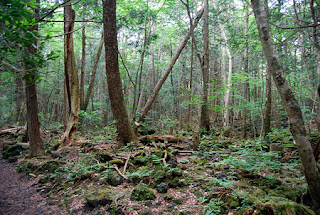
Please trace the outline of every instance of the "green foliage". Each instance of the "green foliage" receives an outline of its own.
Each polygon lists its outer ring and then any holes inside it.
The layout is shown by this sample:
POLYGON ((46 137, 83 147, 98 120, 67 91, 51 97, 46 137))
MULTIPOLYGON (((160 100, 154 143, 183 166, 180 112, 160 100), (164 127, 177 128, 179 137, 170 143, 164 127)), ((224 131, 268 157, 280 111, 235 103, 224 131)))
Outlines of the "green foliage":
POLYGON ((82 110, 79 113, 79 125, 81 128, 90 129, 96 129, 101 128, 102 124, 102 119, 98 112, 99 111, 87 112, 86 112, 82 110))

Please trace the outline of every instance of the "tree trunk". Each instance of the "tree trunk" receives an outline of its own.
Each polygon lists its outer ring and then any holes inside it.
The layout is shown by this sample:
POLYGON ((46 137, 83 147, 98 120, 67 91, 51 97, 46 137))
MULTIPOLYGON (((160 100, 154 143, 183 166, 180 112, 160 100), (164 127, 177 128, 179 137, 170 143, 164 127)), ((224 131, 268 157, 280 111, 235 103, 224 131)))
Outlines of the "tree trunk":
MULTIPOLYGON (((248 98, 249 83, 247 79, 246 79, 243 85, 243 95, 245 103, 244 105, 243 112, 243 137, 244 139, 247 138, 247 111, 248 111, 246 107, 247 106, 248 98)), ((245 23, 245 37, 244 60, 244 71, 247 78, 248 76, 249 71, 248 67, 249 63, 248 58, 248 33, 249 13, 248 8, 246 8, 245 23)))
POLYGON ((140 119, 138 120, 143 120, 146 115, 150 109, 158 94, 163 84, 167 78, 170 72, 171 72, 174 65, 188 41, 193 31, 194 30, 203 14, 203 8, 202 8, 195 19, 194 23, 187 33, 182 42, 181 42, 177 51, 173 57, 165 72, 160 79, 157 84, 152 94, 147 101, 140 115, 140 119))
MULTIPOLYGON (((227 54, 229 59, 228 69, 229 69, 228 77, 226 79, 226 89, 224 99, 224 109, 225 107, 224 114, 224 128, 228 128, 230 123, 230 108, 229 110, 230 104, 230 92, 232 85, 231 81, 232 79, 232 66, 233 68, 232 57, 231 52, 228 45, 228 40, 224 29, 221 23, 219 21, 219 27, 221 31, 221 35, 224 41, 225 41, 227 54)), ((217 9, 217 5, 216 4, 213 0, 213 5, 215 9, 217 9)))
POLYGON ((80 107, 80 97, 78 76, 76 68, 74 52, 73 41, 73 31, 74 27, 75 13, 72 7, 70 2, 64 7, 65 18, 64 29, 65 33, 64 44, 64 48, 65 54, 64 52, 65 74, 65 81, 66 93, 68 109, 68 120, 66 125, 65 132, 60 142, 64 145, 70 144, 77 130, 78 126, 79 115, 80 107))
POLYGON ((84 101, 84 103, 81 110, 82 110, 86 111, 89 103, 89 100, 91 96, 95 82, 95 78, 96 72, 98 65, 102 50, 103 47, 104 37, 102 33, 98 49, 94 63, 92 68, 90 81, 88 90, 87 91, 84 101))
POLYGON ((80 88, 80 106, 81 110, 83 110, 84 104, 84 90, 85 72, 85 67, 86 49, 86 40, 85 27, 85 23, 82 30, 82 54, 81 67, 81 71, 80 88))
MULTIPOLYGON (((42 141, 40 135, 40 127, 38 117, 38 106, 36 88, 36 81, 37 77, 35 68, 26 74, 25 81, 25 86, 27 113, 27 130, 30 147, 29 152, 29 157, 39 156, 44 153, 42 141)), ((38 42, 35 36, 32 43, 27 50, 27 54, 31 56, 35 56, 38 50, 38 42)), ((36 67, 35 62, 32 61, 26 62, 26 70, 28 70, 36 67)), ((32 25, 30 31, 38 33, 38 24, 32 25)), ((40 5, 35 9, 35 15, 39 14, 39 9, 40 5)), ((39 0, 36 2, 39 3, 39 0)))
MULTIPOLYGON (((266 75, 266 96, 265 107, 264 124, 264 130, 263 135, 266 140, 266 136, 271 132, 271 117, 272 99, 272 90, 271 86, 272 84, 270 70, 269 66, 267 64, 266 75)), ((267 141, 269 141, 268 138, 267 141)))
POLYGON ((116 123, 118 134, 118 139, 120 140, 120 144, 127 143, 136 139, 129 118, 125 105, 123 96, 121 79, 119 70, 118 53, 117 31, 116 24, 116 0, 102 0, 103 4, 103 16, 104 32, 105 52, 106 70, 108 89, 111 106, 114 118, 117 122, 116 123))
POLYGON ((204 50, 202 76, 203 74, 203 83, 202 102, 201 106, 200 123, 200 129, 205 129, 203 130, 209 131, 210 129, 210 123, 208 107, 208 93, 209 73, 209 11, 208 0, 204 0, 204 11, 203 15, 204 19, 203 33, 204 43, 204 50))
POLYGON ((274 49, 268 23, 268 5, 257 0, 253 0, 251 1, 255 16, 263 51, 272 75, 288 117, 290 124, 290 129, 295 141, 296 141, 303 168, 310 194, 314 204, 318 206, 320 205, 320 173, 312 151, 311 145, 308 139, 301 110, 295 97, 291 89, 284 76, 283 69, 278 61, 278 59, 274 52, 274 49))

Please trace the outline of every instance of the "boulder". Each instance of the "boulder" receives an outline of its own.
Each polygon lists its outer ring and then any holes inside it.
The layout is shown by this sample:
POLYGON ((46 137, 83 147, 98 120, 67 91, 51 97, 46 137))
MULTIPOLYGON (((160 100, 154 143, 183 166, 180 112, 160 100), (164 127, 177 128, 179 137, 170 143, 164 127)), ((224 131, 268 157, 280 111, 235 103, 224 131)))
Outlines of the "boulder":
POLYGON ((134 200, 140 201, 153 200, 157 197, 156 196, 153 190, 149 188, 146 184, 142 183, 139 183, 133 190, 131 194, 131 199, 134 200))

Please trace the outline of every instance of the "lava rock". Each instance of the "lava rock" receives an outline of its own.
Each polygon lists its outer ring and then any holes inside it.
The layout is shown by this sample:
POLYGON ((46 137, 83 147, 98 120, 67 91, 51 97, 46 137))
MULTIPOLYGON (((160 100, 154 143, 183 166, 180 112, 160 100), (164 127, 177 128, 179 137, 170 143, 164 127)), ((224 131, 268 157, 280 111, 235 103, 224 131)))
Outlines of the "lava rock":
POLYGON ((165 183, 163 182, 159 184, 156 186, 157 191, 160 193, 166 193, 168 189, 168 185, 165 183))
POLYGON ((150 189, 146 184, 142 183, 140 183, 134 188, 131 194, 131 197, 129 197, 133 200, 142 201, 150 200, 154 200, 156 197, 156 196, 153 190, 150 189))

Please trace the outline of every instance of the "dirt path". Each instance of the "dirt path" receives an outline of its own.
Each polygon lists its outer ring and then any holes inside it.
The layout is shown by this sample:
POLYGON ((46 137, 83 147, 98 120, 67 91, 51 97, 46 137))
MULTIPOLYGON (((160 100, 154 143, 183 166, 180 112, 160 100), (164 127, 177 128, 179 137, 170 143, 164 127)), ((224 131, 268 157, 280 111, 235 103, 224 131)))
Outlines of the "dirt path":
POLYGON ((42 196, 37 192, 37 187, 33 184, 35 183, 27 178, 29 177, 22 173, 16 173, 14 163, 10 163, 6 160, 2 159, 2 148, 3 144, 0 142, 0 215, 41 215, 66 214, 66 212, 60 210, 58 206, 54 205, 47 205, 47 199, 42 196))

